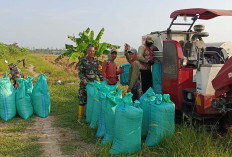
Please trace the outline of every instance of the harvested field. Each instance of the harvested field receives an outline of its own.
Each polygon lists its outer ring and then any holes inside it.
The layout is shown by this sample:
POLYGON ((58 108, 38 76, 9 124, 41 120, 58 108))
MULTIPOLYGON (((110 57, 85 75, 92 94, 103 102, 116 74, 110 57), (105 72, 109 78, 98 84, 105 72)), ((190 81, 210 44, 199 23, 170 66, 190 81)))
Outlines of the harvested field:
MULTIPOLYGON (((67 57, 65 57, 59 61, 57 62, 55 62, 55 59, 59 56, 57 55, 46 55, 42 54, 44 55, 38 55, 42 58, 57 66, 58 66, 64 69, 65 71, 74 75, 78 78, 78 72, 76 68, 77 61, 75 62, 69 62, 67 57)), ((125 57, 126 56, 118 56, 115 61, 118 67, 118 69, 121 64, 127 63, 127 61, 125 57)), ((106 60, 107 58, 107 56, 103 56, 99 59, 102 61, 106 60)))

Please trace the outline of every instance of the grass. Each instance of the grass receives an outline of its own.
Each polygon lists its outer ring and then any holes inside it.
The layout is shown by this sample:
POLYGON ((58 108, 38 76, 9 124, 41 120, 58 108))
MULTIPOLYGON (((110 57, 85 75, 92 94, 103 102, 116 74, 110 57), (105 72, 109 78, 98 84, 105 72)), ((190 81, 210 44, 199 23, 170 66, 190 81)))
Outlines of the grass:
POLYGON ((21 135, 16 134, 12 134, 9 136, 0 136, 0 156, 12 156, 29 157, 33 157, 41 155, 42 151, 40 146, 38 143, 34 142, 29 139, 24 139, 19 136, 21 135))
MULTIPOLYGON (((176 131, 173 137, 168 137, 164 139, 159 145, 152 147, 147 147, 142 140, 142 149, 138 153, 131 155, 118 155, 124 157, 128 156, 132 157, 145 156, 159 156, 163 157, 170 156, 187 157, 185 156, 204 157, 219 157, 223 156, 224 157, 230 157, 232 152, 231 148, 231 144, 232 140, 230 135, 223 137, 219 135, 215 132, 208 132, 203 129, 202 128, 196 131, 195 129, 188 127, 184 125, 176 125, 176 131)), ((97 143, 95 148, 92 152, 88 152, 88 156, 110 156, 109 151, 112 145, 101 146, 100 143, 97 143)))
MULTIPOLYGON (((142 156, 204 156, 210 156, 214 157, 219 156, 229 156, 232 152, 231 146, 232 137, 228 135, 223 137, 216 132, 208 132, 203 128, 199 128, 199 130, 194 129, 183 124, 177 124, 175 134, 170 138, 165 138, 159 145, 152 147, 147 147, 142 140, 142 149, 137 153, 133 155, 120 155, 123 156, 129 156, 133 157, 142 156)), ((81 149, 82 146, 78 144, 78 141, 83 141, 94 145, 93 150, 86 152, 88 156, 110 156, 109 151, 112 145, 101 146, 101 139, 95 138, 96 130, 90 129, 88 124, 79 125, 76 121, 77 121, 78 100, 77 97, 78 88, 78 84, 74 84, 73 86, 67 85, 52 85, 50 89, 51 89, 53 105, 53 115, 57 117, 56 126, 70 129, 75 132, 79 131, 79 138, 75 138, 71 141, 67 141, 67 144, 64 145, 62 149, 65 153, 65 154, 69 154, 69 152, 74 152, 74 148, 78 149, 80 147, 81 149)))
POLYGON ((66 141, 66 143, 61 146, 61 148, 62 152, 66 155, 70 155, 74 154, 74 153, 78 147, 78 145, 76 145, 72 142, 74 141, 66 141))
MULTIPOLYGON (((198 156, 229 156, 232 152, 232 144, 231 146, 232 139, 230 135, 225 136, 221 136, 216 132, 208 132, 203 128, 199 128, 199 130, 194 129, 183 124, 177 124, 175 133, 173 137, 164 139, 158 146, 152 147, 147 147, 142 140, 142 150, 134 155, 130 155, 133 157, 140 156, 198 156)), ((80 137, 70 142, 70 141, 62 148, 67 154, 69 149, 72 153, 74 148, 78 148, 77 141, 82 141, 94 144, 94 149, 90 152, 86 152, 90 156, 110 156, 109 151, 111 147, 110 145, 102 146, 100 143, 102 139, 95 138, 96 130, 90 129, 88 124, 79 125, 76 121, 77 119, 77 106, 78 102, 77 97, 77 86, 61 85, 53 85, 51 89, 52 96, 53 102, 53 115, 57 117, 56 125, 60 127, 72 129, 74 132, 79 131, 80 137)), ((128 156, 126 155, 120 155, 123 156, 128 156)))
MULTIPOLYGON (((55 66, 35 55, 30 55, 27 59, 29 64, 34 64, 37 72, 41 71, 46 74, 48 78, 52 104, 51 109, 51 115, 56 117, 55 126, 61 127, 62 129, 61 133, 62 137, 61 149, 64 155, 71 155, 75 154, 76 150, 85 148, 86 144, 94 146, 89 152, 86 148, 86 156, 110 156, 109 152, 111 145, 102 146, 100 137, 95 139, 96 129, 90 129, 88 124, 84 124, 80 125, 77 121, 78 103, 79 103, 77 95, 78 91, 78 83, 77 78, 65 72, 58 67, 55 66), (59 79, 63 81, 62 85, 57 85, 55 81, 59 79), (74 84, 69 84, 66 82, 74 82, 74 84), (85 145, 82 145, 83 141, 85 145)), ((229 157, 232 153, 232 136, 229 134, 222 136, 216 132, 208 132, 202 127, 198 129, 194 129, 185 125, 185 124, 178 123, 176 126, 176 130, 173 136, 165 138, 159 145, 152 147, 147 147, 144 143, 144 139, 142 142, 142 150, 132 155, 118 155, 123 157, 128 156, 132 157, 143 156, 176 156, 180 157, 191 156, 198 157, 207 156, 217 157, 222 156, 229 157)), ((33 123, 33 117, 28 120, 23 120, 16 116, 15 118, 7 122, 0 120, 0 126, 3 124, 0 131, 0 156, 38 156, 42 153, 41 146, 37 143, 40 137, 34 136, 22 137, 20 136, 25 130, 29 126, 33 123)), ((127 87, 123 87, 124 93, 127 87)))
POLYGON ((2 128, 1 127, 0 132, 20 132, 25 131, 26 128, 32 123, 32 119, 29 119, 25 120, 17 116, 12 119, 6 122, 0 119, 0 124, 6 125, 8 127, 2 128))
POLYGON ((29 138, 31 142, 35 142, 39 140, 39 137, 35 135, 27 137, 29 138))
POLYGON ((24 157, 28 156, 32 157, 41 155, 42 153, 41 145, 37 143, 38 139, 38 137, 28 136, 30 137, 23 137, 22 135, 26 128, 32 124, 32 118, 28 119, 29 120, 24 120, 18 117, 13 118, 13 119, 6 122, 0 120, 0 124, 4 125, 5 126, 0 128, 0 156, 20 156, 24 157))
POLYGON ((17 116, 12 119, 6 122, 2 120, 0 120, 0 126, 1 124, 0 131, 0 156, 11 156, 30 157, 34 157, 39 156, 43 153, 42 149, 41 144, 37 144, 39 143, 37 142, 39 138, 36 136, 28 136, 24 137, 23 134, 27 127, 31 125, 33 121, 33 117, 27 120, 24 120, 17 116))
MULTIPOLYGON (((24 55, 26 56, 11 57, 8 57, 3 59, 0 59, 0 73, 2 73, 7 72, 9 75, 10 70, 8 68, 8 64, 9 64, 12 63, 16 64, 17 62, 17 60, 26 59, 27 61, 28 55, 24 55), (8 63, 7 65, 4 60, 6 59, 8 62, 8 63)), ((25 77, 27 76, 31 76, 32 74, 28 71, 27 70, 24 66, 23 68, 23 64, 22 62, 18 64, 18 68, 21 70, 25 77)))
MULTIPOLYGON (((29 136, 23 137, 22 135, 27 128, 28 127, 33 124, 33 120, 34 116, 33 116, 27 120, 24 120, 17 116, 12 119, 6 122, 2 120, 0 120, 0 156, 32 156, 34 157, 39 156, 43 153, 42 146, 42 145, 38 143, 38 141, 39 137, 35 136, 29 136)), ((75 81, 75 77, 67 73, 55 66, 54 66, 47 62, 41 59, 34 55, 29 55, 25 56, 22 56, 18 58, 16 58, 8 57, 7 60, 11 63, 16 63, 18 59, 21 59, 26 58, 27 62, 27 67, 29 64, 33 64, 36 68, 36 71, 45 73, 48 77, 49 83, 51 85, 56 82, 57 79, 62 80, 62 82, 69 81, 75 81)), ((3 73, 8 70, 7 64, 4 61, 4 59, 0 59, 0 73, 3 73)), ((25 68, 20 64, 18 66, 24 74, 26 76, 28 75, 31 76, 33 75, 25 68)))
POLYGON ((28 64, 33 64, 36 72, 40 72, 44 73, 47 77, 47 80, 50 82, 57 82, 59 80, 63 81, 61 82, 65 82, 76 81, 77 80, 74 76, 62 70, 58 67, 41 58, 40 59, 40 55, 34 55, 32 54, 28 56, 27 60, 28 64))
MULTIPOLYGON (((150 153, 147 155, 151 155, 151 152, 155 152, 159 155, 170 156, 202 156, 228 156, 232 153, 231 148, 227 149, 224 144, 226 144, 222 141, 226 141, 227 137, 223 137, 221 136, 216 132, 208 132, 203 128, 199 128, 198 130, 188 127, 184 125, 177 125, 176 127, 176 131, 173 137, 164 139, 158 146, 149 148, 150 149, 150 153)), ((230 144, 231 137, 229 141, 230 144)))
MULTIPOLYGON (((38 144, 38 136, 37 139, 29 136, 24 137, 23 134, 27 127, 28 127, 33 124, 33 116, 29 119, 28 120, 24 120, 17 115, 17 116, 10 120, 6 122, 0 119, 0 156, 18 156, 27 157, 32 156, 30 157, 39 156, 43 153, 42 148, 40 144, 38 144)), ((0 73, 4 73, 6 70, 9 74, 8 66, 4 61, 4 59, 7 59, 9 63, 16 63, 18 59, 22 59, 29 56, 9 57, 2 59, 0 59, 0 73)), ((27 69, 22 66, 22 63, 19 63, 18 67, 20 68, 22 72, 25 76, 30 75, 32 74, 26 70, 27 69)))

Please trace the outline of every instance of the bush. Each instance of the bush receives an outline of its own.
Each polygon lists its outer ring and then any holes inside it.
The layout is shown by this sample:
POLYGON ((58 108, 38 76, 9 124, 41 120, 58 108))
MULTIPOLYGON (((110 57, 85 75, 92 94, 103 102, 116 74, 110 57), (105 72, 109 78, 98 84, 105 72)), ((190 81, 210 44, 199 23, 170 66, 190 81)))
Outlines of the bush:
POLYGON ((8 45, 4 44, 5 43, 0 43, 0 59, 5 58, 8 56, 16 56, 14 57, 25 55, 29 53, 29 50, 25 48, 21 47, 21 49, 17 44, 17 43, 12 44, 8 45))

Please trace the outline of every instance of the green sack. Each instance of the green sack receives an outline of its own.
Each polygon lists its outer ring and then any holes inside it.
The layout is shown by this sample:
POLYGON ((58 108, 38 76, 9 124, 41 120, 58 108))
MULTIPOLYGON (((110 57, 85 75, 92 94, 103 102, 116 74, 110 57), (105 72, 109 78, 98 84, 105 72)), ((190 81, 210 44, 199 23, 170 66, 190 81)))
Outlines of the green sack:
POLYGON ((35 78, 31 76, 27 76, 27 80, 25 82, 26 93, 30 95, 31 96, 32 95, 33 87, 33 78, 35 78))
POLYGON ((122 96, 122 89, 118 89, 120 90, 116 93, 116 89, 118 88, 118 84, 115 85, 106 85, 102 87, 99 91, 100 108, 100 114, 98 126, 98 130, 96 136, 96 137, 100 137, 104 136, 106 130, 105 125, 106 122, 105 121, 106 117, 105 119, 105 109, 107 104, 106 103, 106 96, 111 93, 112 93, 116 95, 121 93, 122 96))
POLYGON ((146 137, 148 133, 149 127, 149 109, 150 103, 154 103, 156 99, 155 100, 156 96, 152 88, 150 87, 146 92, 140 99, 140 106, 143 111, 142 129, 142 137, 143 137, 147 138, 146 137))
POLYGON ((9 77, 5 77, 0 79, 0 117, 5 121, 7 121, 13 118, 16 114, 15 96, 15 90, 13 86, 10 81, 9 77))
POLYGON ((149 128, 149 132, 145 142, 147 146, 154 146, 160 143, 163 138, 168 136, 172 136, 174 132, 175 128, 175 105, 170 99, 170 98, 169 94, 164 94, 163 96, 160 94, 159 93, 156 97, 157 100, 156 103, 150 103, 150 109, 149 128))
POLYGON ((143 112, 141 108, 139 106, 139 101, 135 101, 134 105, 132 102, 132 95, 133 94, 129 93, 124 97, 126 97, 121 104, 117 105, 115 115, 115 119, 114 136, 113 143, 112 147, 110 151, 111 154, 131 154, 136 152, 140 150, 141 148, 141 128, 143 112))
POLYGON ((94 82, 87 82, 86 89, 87 93, 87 97, 86 112, 86 121, 90 123, 91 121, 93 109, 94 103, 94 82))
POLYGON ((106 85, 106 81, 100 81, 102 82, 96 81, 94 81, 94 92, 93 101, 94 99, 93 105, 93 109, 91 119, 90 128, 96 128, 98 125, 100 114, 100 97, 99 92, 103 86, 104 87, 106 85))
POLYGON ((106 93, 102 92, 99 92, 100 108, 100 112, 98 125, 98 129, 96 135, 96 137, 100 137, 104 136, 105 132, 105 119, 104 114, 105 116, 105 110, 104 106, 106 101, 106 93))
POLYGON ((155 62, 152 66, 152 79, 154 92, 157 94, 162 94, 162 64, 160 62, 156 61, 155 62))
MULTIPOLYGON (((96 92, 94 86, 94 82, 87 82, 86 88, 87 96, 86 112, 86 122, 89 122, 90 123, 92 118, 92 114, 94 105, 94 93, 96 92)), ((106 81, 102 81, 101 83, 106 84, 106 81)))
POLYGON ((8 77, 7 76, 7 71, 6 73, 5 71, 3 79, 4 78, 8 77))
POLYGON ((46 75, 45 75, 41 73, 38 77, 37 81, 33 89, 32 94, 32 102, 34 109, 35 112, 39 117, 46 118, 50 112, 51 103, 49 90, 47 82, 46 75))
POLYGON ((126 63, 121 65, 120 64, 120 68, 121 70, 123 66, 124 68, 122 75, 121 73, 120 76, 120 84, 123 86, 128 85, 129 77, 129 70, 131 66, 131 64, 130 63, 126 63))
POLYGON ((28 119, 33 113, 33 108, 30 95, 29 94, 27 91, 28 91, 26 87, 27 82, 28 81, 22 78, 21 78, 17 80, 20 85, 19 86, 17 90, 16 91, 16 105, 17 111, 21 118, 22 117, 24 119, 28 119))
POLYGON ((113 139, 114 124, 115 120, 115 113, 116 105, 122 101, 122 89, 119 89, 117 93, 111 93, 107 94, 104 107, 103 110, 104 111, 103 116, 105 123, 105 130, 104 137, 101 144, 105 144, 112 143, 113 139))
POLYGON ((114 84, 116 85, 110 85, 106 84, 105 87, 107 87, 108 91, 111 92, 116 92, 116 91, 118 88, 118 83, 114 84))

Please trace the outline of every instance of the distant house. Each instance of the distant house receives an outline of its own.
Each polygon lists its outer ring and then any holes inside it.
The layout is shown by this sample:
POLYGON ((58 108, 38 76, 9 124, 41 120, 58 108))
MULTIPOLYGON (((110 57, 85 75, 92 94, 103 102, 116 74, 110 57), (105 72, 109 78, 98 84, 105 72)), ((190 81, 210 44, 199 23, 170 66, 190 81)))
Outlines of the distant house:
POLYGON ((62 53, 58 51, 52 51, 52 54, 55 55, 60 55, 62 53))

